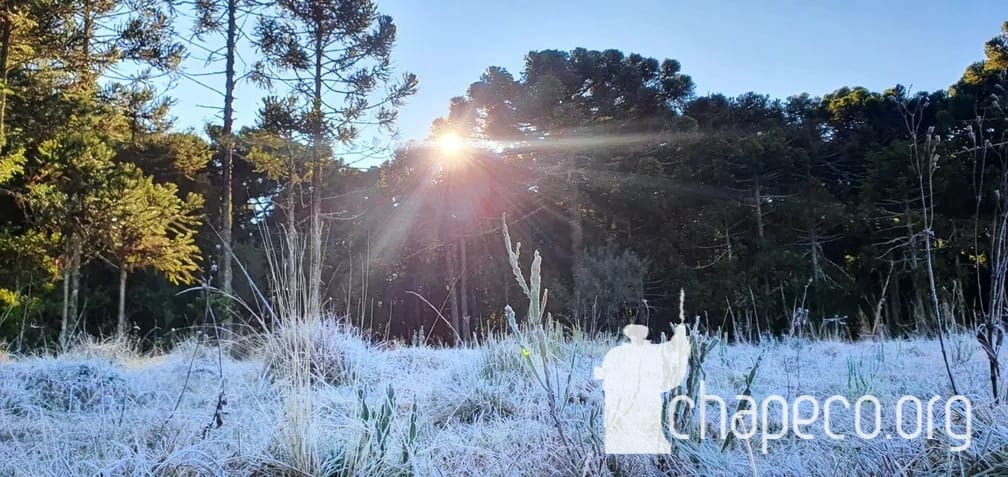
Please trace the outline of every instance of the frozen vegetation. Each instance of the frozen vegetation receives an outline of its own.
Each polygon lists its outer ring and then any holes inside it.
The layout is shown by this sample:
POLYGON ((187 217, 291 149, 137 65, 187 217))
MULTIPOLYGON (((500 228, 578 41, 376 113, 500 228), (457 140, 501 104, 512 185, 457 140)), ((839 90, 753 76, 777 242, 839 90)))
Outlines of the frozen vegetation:
MULTIPOLYGON (((763 455, 759 433, 751 440, 725 443, 721 438, 674 440, 671 456, 605 457, 601 443, 603 399, 600 383, 592 381, 592 370, 617 340, 589 340, 544 329, 542 346, 525 347, 520 334, 462 348, 369 343, 342 326, 329 321, 219 348, 194 341, 182 342, 168 353, 138 354, 118 344, 87 343, 59 356, 13 356, 0 363, 0 476, 125 475, 763 475, 1004 475, 1008 470, 1008 408, 991 404, 987 363, 971 335, 952 334, 946 342, 960 393, 972 399, 972 445, 961 453, 948 451, 959 442, 939 431, 931 438, 858 440, 843 412, 834 413, 832 432, 848 434, 846 440, 828 440, 819 429, 811 441, 789 436, 769 443, 763 455), (304 354, 276 352, 284 339, 303 343, 304 354), (546 369, 556 405, 550 406, 548 388, 540 380, 546 369), (295 382, 296 369, 309 370, 308 384, 295 382), (295 356, 309 356, 313 365, 307 368, 295 356)), ((793 398, 801 393, 818 397, 876 395, 887 410, 903 395, 947 397, 950 393, 937 340, 854 342, 767 339, 760 345, 731 344, 694 335, 694 352, 707 350, 701 365, 691 370, 692 377, 704 376, 707 393, 725 397, 734 411, 736 395, 748 387, 757 401, 771 393, 793 398), (746 380, 759 355, 763 356, 750 386, 746 380)), ((883 412, 883 429, 893 430, 893 413, 883 412)), ((708 428, 717 428, 716 412, 710 412, 708 428)), ((943 406, 937 405, 935 420, 945 419, 943 406)))

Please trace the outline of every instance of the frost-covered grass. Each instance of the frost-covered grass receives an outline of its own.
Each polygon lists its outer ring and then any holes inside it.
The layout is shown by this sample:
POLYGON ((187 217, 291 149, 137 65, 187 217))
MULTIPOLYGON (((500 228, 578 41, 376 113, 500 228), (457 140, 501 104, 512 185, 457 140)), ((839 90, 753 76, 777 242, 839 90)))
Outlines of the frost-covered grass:
MULTIPOLYGON (((342 326, 319 324, 308 330, 287 330, 311 339, 314 378, 309 388, 292 386, 282 377, 288 367, 268 346, 251 346, 251 355, 239 361, 206 345, 188 341, 163 354, 142 355, 112 344, 91 343, 61 356, 15 356, 0 365, 0 475, 301 475, 306 465, 319 475, 718 475, 972 475, 982 471, 1001 476, 1008 472, 1008 405, 991 406, 986 361, 970 335, 950 336, 954 370, 961 392, 973 400, 973 441, 971 449, 957 454, 947 451, 953 441, 939 434, 933 439, 798 439, 793 436, 769 443, 767 455, 760 452, 758 433, 749 446, 735 441, 722 453, 722 440, 674 441, 672 455, 661 457, 604 457, 601 446, 603 395, 591 372, 616 340, 594 341, 551 336, 552 372, 566 444, 560 437, 546 401, 548 395, 528 366, 532 362, 516 339, 506 337, 465 348, 445 349, 369 343, 342 326), (219 428, 215 419, 221 388, 225 390, 219 428)), ((750 390, 758 401, 771 393, 787 397, 873 394, 891 409, 899 395, 910 394, 923 399, 949 393, 937 342, 925 340, 852 343, 766 340, 761 346, 716 344, 703 364, 707 392, 730 398, 742 390, 756 356, 765 355, 750 390)), ((853 425, 836 416, 832 431, 851 435, 853 425)), ((893 429, 892 415, 883 414, 883 427, 893 429)))

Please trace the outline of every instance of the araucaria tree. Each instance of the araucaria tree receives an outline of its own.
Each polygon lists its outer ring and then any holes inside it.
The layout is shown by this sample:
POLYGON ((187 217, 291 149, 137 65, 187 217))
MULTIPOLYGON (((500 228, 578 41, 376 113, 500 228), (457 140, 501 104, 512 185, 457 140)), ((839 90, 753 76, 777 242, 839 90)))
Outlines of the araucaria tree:
POLYGON ((163 162, 174 170, 158 169, 145 154, 136 154, 175 136, 162 134, 171 126, 165 118, 170 100, 156 97, 148 82, 152 69, 171 74, 178 66, 184 51, 173 35, 172 19, 159 0, 35 0, 0 2, 0 149, 0 182, 4 190, 3 233, 15 243, 33 243, 32 253, 50 256, 64 287, 60 321, 60 342, 65 345, 77 331, 83 312, 78 309, 84 268, 95 259, 110 256, 109 222, 116 210, 115 189, 127 196, 136 191, 114 187, 127 177, 132 177, 131 186, 140 186, 143 181, 178 179, 175 168, 191 158, 174 146, 162 150, 163 162), (128 88, 113 82, 129 82, 128 88))
POLYGON ((33 226, 52 238, 63 283, 63 300, 60 333, 60 343, 65 346, 76 332, 78 317, 77 306, 80 283, 80 271, 83 264, 95 257, 99 250, 94 244, 101 242, 103 215, 108 212, 110 203, 106 191, 116 173, 116 167, 112 160, 114 153, 112 148, 92 131, 64 132, 38 146, 38 167, 29 169, 32 178, 18 191, 17 196, 33 226))
MULTIPOLYGON (((208 40, 206 50, 209 52, 206 59, 207 63, 224 60, 224 80, 223 89, 219 91, 222 96, 222 122, 220 132, 215 139, 220 153, 221 174, 220 189, 220 238, 223 245, 220 256, 220 287, 226 294, 231 294, 233 277, 232 268, 232 240, 234 216, 233 194, 234 184, 234 166, 236 142, 234 127, 235 112, 234 105, 236 87, 239 79, 245 76, 236 70, 236 62, 238 55, 239 39, 248 37, 241 29, 239 24, 252 17, 252 2, 248 0, 197 0, 191 3, 196 12, 197 19, 194 26, 194 32, 198 39, 212 38, 225 41, 222 49, 211 48, 216 44, 208 40)), ((230 321, 231 316, 225 316, 225 323, 230 321)))
POLYGON ((262 16, 256 30, 257 44, 266 59, 254 66, 254 77, 267 86, 276 83, 288 85, 292 96, 303 98, 305 107, 300 112, 300 133, 309 146, 311 156, 310 179, 310 208, 308 278, 308 311, 317 314, 322 304, 323 197, 324 178, 356 155, 369 154, 356 143, 367 125, 391 127, 396 117, 396 108, 417 89, 417 76, 407 73, 397 80, 392 79, 391 51, 396 37, 396 28, 391 17, 379 14, 375 2, 368 0, 282 0, 277 2, 273 10, 262 16))
POLYGON ((128 326, 125 309, 126 286, 128 274, 149 267, 158 270, 173 284, 177 285, 191 282, 198 267, 200 252, 195 242, 195 232, 200 223, 198 212, 202 207, 202 197, 191 193, 184 199, 179 197, 176 184, 158 184, 130 164, 120 165, 118 175, 108 189, 110 196, 109 208, 104 217, 102 238, 107 242, 102 249, 107 251, 108 258, 119 271, 119 289, 116 333, 121 338, 126 334, 128 326))

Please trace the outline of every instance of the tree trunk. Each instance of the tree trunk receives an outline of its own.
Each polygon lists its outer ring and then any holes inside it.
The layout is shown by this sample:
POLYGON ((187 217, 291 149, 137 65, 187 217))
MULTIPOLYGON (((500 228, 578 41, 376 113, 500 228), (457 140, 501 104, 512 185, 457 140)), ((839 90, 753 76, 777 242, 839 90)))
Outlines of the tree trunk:
POLYGON ((754 207, 757 226, 758 237, 761 243, 764 239, 765 235, 763 218, 762 203, 763 198, 761 192, 761 187, 758 175, 754 180, 754 207))
MULTIPOLYGON (((425 327, 423 322, 421 322, 420 318, 423 314, 422 301, 418 299, 411 299, 413 306, 413 313, 412 315, 413 323, 421 323, 420 328, 427 328, 423 333, 428 333, 431 328, 429 327, 425 327)), ((419 294, 423 295, 423 290, 421 285, 421 281, 416 272, 410 272, 411 290, 419 294)))
POLYGON ((80 285, 80 275, 82 248, 80 240, 74 237, 71 245, 72 249, 70 265, 70 292, 68 308, 68 330, 67 339, 69 340, 77 331, 79 324, 79 313, 78 308, 80 285))
POLYGON ((911 246, 906 248, 909 249, 910 255, 911 270, 917 271, 918 267, 917 241, 911 214, 910 202, 904 202, 904 214, 906 218, 905 225, 907 235, 910 239, 911 246))
POLYGON ((725 227, 725 244, 727 252, 727 257, 728 261, 733 261, 733 251, 729 229, 728 224, 725 227))
POLYGON ((81 79, 81 83, 84 88, 90 88, 93 75, 91 69, 91 52, 90 50, 93 33, 92 4, 90 0, 84 0, 83 20, 82 49, 82 61, 81 70, 84 75, 81 79))
POLYGON ((819 257, 820 247, 816 230, 812 229, 809 233, 810 243, 810 252, 812 268, 812 278, 813 282, 818 283, 825 274, 820 264, 819 257))
POLYGON ((286 200, 287 204, 286 217, 287 217, 286 232, 284 237, 285 245, 284 253, 286 254, 284 267, 286 280, 285 284, 278 284, 280 288, 277 293, 282 293, 288 308, 296 306, 299 311, 304 304, 300 302, 301 296, 296 295, 304 291, 297 285, 304 280, 299 280, 298 274, 302 273, 303 278, 303 264, 298 261, 299 239, 295 214, 295 199, 293 194, 288 190, 286 200))
POLYGON ((580 198, 579 183, 579 177, 574 177, 577 172, 574 168, 577 167, 572 163, 567 173, 567 182, 570 189, 570 196, 567 202, 568 225, 570 230, 571 242, 571 269, 573 282, 575 285, 575 291, 579 282, 578 278, 581 271, 583 260, 583 233, 580 198))
MULTIPOLYGON (((223 169, 222 240, 224 245, 221 256, 221 287, 225 293, 231 294, 233 290, 232 285, 232 259, 231 255, 233 220, 232 185, 233 171, 233 157, 234 143, 232 135, 233 123, 233 106, 235 83, 236 32, 237 28, 236 20, 237 0, 228 0, 228 19, 226 45, 226 78, 223 117, 223 132, 224 148, 223 169)), ((222 326, 227 330, 230 326, 232 317, 231 313, 224 313, 222 326)))
POLYGON ((871 332, 874 338, 879 340, 885 337, 890 336, 888 331, 884 330, 883 317, 883 309, 886 303, 888 290, 892 281, 893 270, 894 268, 890 261, 890 268, 883 282, 881 293, 875 307, 872 327, 871 332))
POLYGON ((321 173, 320 160, 317 155, 313 161, 312 182, 312 189, 310 199, 310 242, 309 251, 310 255, 309 266, 309 304, 312 314, 320 313, 322 300, 321 293, 322 245, 321 214, 321 182, 319 177, 321 173))
POLYGON ((452 331, 455 336, 456 345, 460 344, 460 328, 459 303, 456 284, 457 272, 455 258, 455 249, 454 244, 449 242, 445 249, 446 265, 448 272, 449 282, 448 287, 450 311, 452 331))
POLYGON ((321 222, 321 163, 322 159, 321 151, 323 139, 322 102, 322 76, 323 48, 321 35, 316 33, 315 44, 315 65, 312 131, 312 146, 313 154, 311 170, 310 215, 310 241, 309 252, 310 256, 309 267, 309 304, 312 314, 321 314, 321 300, 322 237, 321 222))
POLYGON ((471 328, 470 323, 471 317, 468 305, 467 266, 467 262, 466 241, 464 236, 460 236, 458 245, 460 258, 460 274, 459 285, 460 305, 461 327, 461 335, 463 341, 468 341, 471 336, 471 328))
POLYGON ((901 278, 897 272, 888 291, 887 308, 887 315, 889 322, 889 328, 890 336, 897 331, 902 320, 901 315, 902 305, 900 285, 901 278))
POLYGON ((69 343, 69 339, 71 332, 69 315, 71 264, 72 260, 71 244, 68 242, 64 247, 64 251, 62 259, 63 296, 61 324, 61 329, 59 339, 61 348, 65 348, 69 343))
POLYGON ((0 28, 0 60, 0 150, 6 145, 5 115, 7 94, 8 72, 8 65, 11 36, 13 27, 9 12, 0 21, 4 22, 0 28))
MULTIPOLYGON (((300 291, 305 290, 298 288, 297 272, 304 272, 297 260, 296 250, 298 250, 297 241, 295 209, 296 201, 292 190, 293 184, 284 191, 284 210, 286 222, 281 239, 283 256, 279 257, 282 261, 284 270, 283 283, 277 283, 275 292, 278 297, 282 297, 287 308, 294 306, 294 295, 291 291, 296 289, 300 291)), ((291 181, 296 175, 296 167, 294 157, 294 153, 290 148, 290 137, 283 138, 289 143, 287 152, 288 168, 287 172, 291 181)))
POLYGON ((127 270, 125 266, 121 265, 119 269, 119 294, 118 309, 117 332, 117 339, 123 339, 128 331, 126 320, 125 309, 125 300, 127 277, 127 270))

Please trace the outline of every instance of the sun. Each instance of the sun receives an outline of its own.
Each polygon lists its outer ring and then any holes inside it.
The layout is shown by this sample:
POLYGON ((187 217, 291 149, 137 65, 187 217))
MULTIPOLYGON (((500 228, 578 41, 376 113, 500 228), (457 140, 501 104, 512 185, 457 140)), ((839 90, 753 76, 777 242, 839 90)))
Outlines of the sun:
POLYGON ((464 141, 457 133, 451 132, 447 132, 440 135, 437 140, 438 147, 443 155, 450 157, 457 156, 462 150, 464 146, 464 141))

